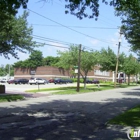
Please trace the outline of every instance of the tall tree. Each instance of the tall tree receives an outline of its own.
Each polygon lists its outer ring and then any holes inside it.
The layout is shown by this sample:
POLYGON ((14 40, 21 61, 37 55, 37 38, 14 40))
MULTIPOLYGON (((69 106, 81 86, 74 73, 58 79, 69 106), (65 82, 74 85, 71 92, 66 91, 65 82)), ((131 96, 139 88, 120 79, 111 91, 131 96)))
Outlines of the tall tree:
POLYGON ((55 66, 56 63, 59 62, 59 57, 48 56, 44 58, 43 59, 43 65, 54 66, 55 66))
POLYGON ((15 63, 14 63, 13 67, 16 68, 20 68, 18 67, 25 68, 35 68, 41 66, 43 66, 43 55, 41 51, 35 50, 30 54, 29 58, 23 61, 19 61, 15 63))
POLYGON ((42 66, 43 64, 43 55, 41 51, 36 50, 34 51, 33 51, 29 57, 28 61, 30 65, 31 68, 35 68, 39 66, 42 66))
MULTIPOLYGON (((77 46, 70 46, 70 49, 67 51, 63 52, 59 51, 58 53, 60 56, 60 60, 57 64, 57 66, 67 69, 73 68, 74 66, 78 66, 78 59, 79 47, 77 46)), ((81 66, 80 73, 84 81, 84 86, 86 89, 86 81, 88 72, 93 69, 93 68, 97 63, 97 52, 88 52, 83 50, 81 53, 81 66)))
POLYGON ((130 75, 134 75, 138 74, 139 70, 140 72, 139 67, 140 69, 139 64, 136 60, 132 55, 131 53, 129 56, 130 57, 126 57, 123 65, 123 69, 124 73, 128 76, 128 86, 130 83, 130 75))
MULTIPOLYGON (((101 68, 102 71, 115 71, 116 67, 116 62, 117 58, 116 55, 113 50, 109 47, 106 49, 105 48, 101 49, 100 53, 99 62, 99 63, 102 67, 101 68)), ((123 63, 124 63, 125 54, 123 53, 122 52, 119 56, 119 63, 118 70, 121 71, 123 63)))
POLYGON ((1 32, 0 37, 0 55, 4 55, 7 58, 9 58, 9 54, 11 54, 13 57, 18 58, 18 53, 19 51, 23 53, 30 52, 31 52, 35 49, 34 48, 39 46, 42 44, 36 44, 38 43, 32 40, 33 39, 31 35, 32 35, 32 31, 33 31, 32 27, 28 27, 27 16, 28 16, 28 12, 25 11, 22 16, 17 17, 10 15, 7 14, 8 18, 4 19, 2 17, 2 22, 0 22, 0 28, 1 32))

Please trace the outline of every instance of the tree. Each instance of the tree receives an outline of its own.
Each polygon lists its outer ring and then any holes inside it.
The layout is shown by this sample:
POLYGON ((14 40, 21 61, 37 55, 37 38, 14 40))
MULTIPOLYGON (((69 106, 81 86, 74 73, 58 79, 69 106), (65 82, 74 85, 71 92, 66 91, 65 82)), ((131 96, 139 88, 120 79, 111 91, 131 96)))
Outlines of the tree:
POLYGON ((86 83, 87 75, 89 71, 93 70, 94 66, 98 63, 98 52, 93 52, 95 51, 90 52, 84 51, 81 53, 81 70, 83 71, 83 75, 81 71, 81 74, 84 80, 84 88, 86 88, 86 83))
MULTIPOLYGON (((95 18, 97 20, 98 15, 99 17, 99 5, 100 7, 99 3, 100 1, 98 0, 66 0, 67 3, 69 3, 65 6, 67 10, 66 9, 65 13, 70 13, 75 16, 79 18, 80 19, 87 17, 90 18, 95 18), (89 13, 88 15, 89 11, 91 11, 90 14, 89 13)), ((132 1, 128 0, 102 0, 103 3, 105 4, 109 4, 109 5, 114 7, 115 10, 120 11, 131 9, 135 11, 137 11, 137 8, 135 8, 139 6, 136 6, 138 0, 130 0, 132 1)))
POLYGON ((30 68, 35 68, 43 65, 43 55, 41 51, 36 50, 34 51, 33 51, 29 57, 28 61, 30 65, 30 68))
POLYGON ((55 64, 59 61, 59 57, 48 56, 44 58, 43 59, 43 65, 54 66, 55 66, 55 64))
MULTIPOLYGON (((78 59, 79 47, 77 46, 70 46, 70 49, 67 51, 63 52, 59 51, 58 53, 60 56, 60 60, 57 64, 57 66, 61 67, 65 69, 69 69, 73 68, 73 67, 78 65, 78 59)), ((84 80, 84 88, 86 88, 86 81, 87 75, 90 70, 92 70, 95 65, 96 63, 97 65, 97 52, 88 52, 83 50, 81 53, 81 66, 80 73, 82 77, 84 80)))
POLYGON ((28 0, 1 0, 0 3, 1 14, 2 13, 9 13, 13 15, 15 15, 18 11, 18 10, 22 5, 23 8, 27 8, 27 6, 28 0))
POLYGON ((6 64, 5 66, 3 65, 0 66, 0 76, 5 76, 9 74, 10 74, 10 76, 14 76, 14 69, 13 65, 6 64), (9 72, 10 72, 11 73, 9 73, 9 72))
POLYGON ((29 58, 23 61, 19 61, 15 63, 14 62, 14 66, 13 64, 14 68, 20 68, 18 67, 25 68, 35 68, 41 66, 43 66, 43 56, 41 51, 35 50, 30 54, 29 58))
POLYGON ((130 57, 126 57, 123 65, 123 69, 124 73, 128 76, 128 86, 130 83, 130 75, 133 75, 138 74, 140 66, 139 68, 139 64, 136 60, 132 55, 131 53, 129 56, 130 57))
POLYGON ((9 58, 9 54, 11 54, 13 57, 18 58, 18 53, 19 51, 23 53, 30 52, 32 52, 33 51, 35 47, 41 46, 41 44, 37 44, 37 42, 31 40, 33 39, 31 35, 32 35, 32 31, 33 31, 32 27, 28 27, 27 18, 28 14, 29 13, 25 11, 22 16, 17 17, 10 15, 7 14, 7 17, 9 18, 3 19, 2 18, 2 22, 0 24, 1 25, 0 28, 1 32, 0 37, 0 55, 4 55, 7 58, 9 58))
MULTIPOLYGON (((116 67, 116 63, 117 59, 116 55, 113 50, 109 47, 107 48, 109 49, 102 48, 104 49, 101 49, 99 57, 99 63, 101 66, 101 70, 104 71, 115 71, 116 67)), ((122 68, 122 66, 124 62, 125 54, 123 53, 121 53, 119 57, 119 63, 118 70, 120 71, 122 68)))

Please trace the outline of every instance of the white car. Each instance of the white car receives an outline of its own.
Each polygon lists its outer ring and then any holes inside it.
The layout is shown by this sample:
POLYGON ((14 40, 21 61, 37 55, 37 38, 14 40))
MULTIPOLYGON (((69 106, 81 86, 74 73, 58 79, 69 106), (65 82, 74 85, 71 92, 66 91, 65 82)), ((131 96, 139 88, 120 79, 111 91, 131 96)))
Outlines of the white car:
POLYGON ((45 84, 47 82, 43 79, 39 78, 31 78, 29 81, 29 83, 30 85, 35 84, 45 84))

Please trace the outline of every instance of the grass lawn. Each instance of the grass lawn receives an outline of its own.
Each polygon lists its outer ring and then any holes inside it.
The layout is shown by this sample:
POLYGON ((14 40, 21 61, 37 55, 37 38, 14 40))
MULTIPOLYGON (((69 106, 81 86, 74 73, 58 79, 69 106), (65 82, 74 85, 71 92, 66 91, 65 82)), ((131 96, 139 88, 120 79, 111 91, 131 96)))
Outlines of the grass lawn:
POLYGON ((21 95, 16 94, 8 95, 4 94, 6 95, 0 95, 0 102, 9 102, 13 101, 22 100, 25 98, 21 95))
POLYGON ((111 120, 110 119, 109 124, 114 124, 126 126, 140 126, 140 105, 138 106, 137 106, 129 110, 118 116, 117 116, 111 120))
MULTIPOLYGON (((77 92, 76 90, 76 86, 68 87, 64 87, 52 88, 48 88, 37 90, 39 89, 32 90, 28 90, 25 92, 32 92, 34 93, 39 92, 50 91, 54 91, 53 95, 54 94, 74 94, 81 93, 92 92, 105 90, 114 89, 114 84, 100 84, 100 88, 99 89, 97 85, 89 84, 87 84, 86 89, 84 89, 83 85, 81 85, 80 90, 80 92, 77 92)), ((117 87, 122 88, 131 87, 125 84, 120 84, 122 85, 117 85, 117 87)), ((133 85, 131 86, 136 86, 134 85, 133 85)))

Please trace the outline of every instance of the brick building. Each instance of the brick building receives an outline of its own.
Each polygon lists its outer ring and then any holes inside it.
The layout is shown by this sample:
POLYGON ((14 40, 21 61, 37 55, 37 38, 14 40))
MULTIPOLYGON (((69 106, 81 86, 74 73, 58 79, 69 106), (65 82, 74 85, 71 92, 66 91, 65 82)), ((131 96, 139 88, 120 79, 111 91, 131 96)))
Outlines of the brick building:
MULTIPOLYGON (((35 68, 37 69, 23 68, 15 68, 14 73, 14 75, 15 79, 24 78, 30 79, 32 77, 38 77, 48 79, 53 78, 64 77, 68 78, 66 77, 71 77, 72 75, 71 76, 71 71, 65 70, 64 69, 50 66, 43 66, 39 67, 35 68)), ((107 80, 112 81, 113 79, 113 72, 109 71, 110 72, 105 71, 101 71, 99 65, 96 65, 93 70, 91 70, 88 74, 88 78, 91 78, 101 80, 107 80)))

